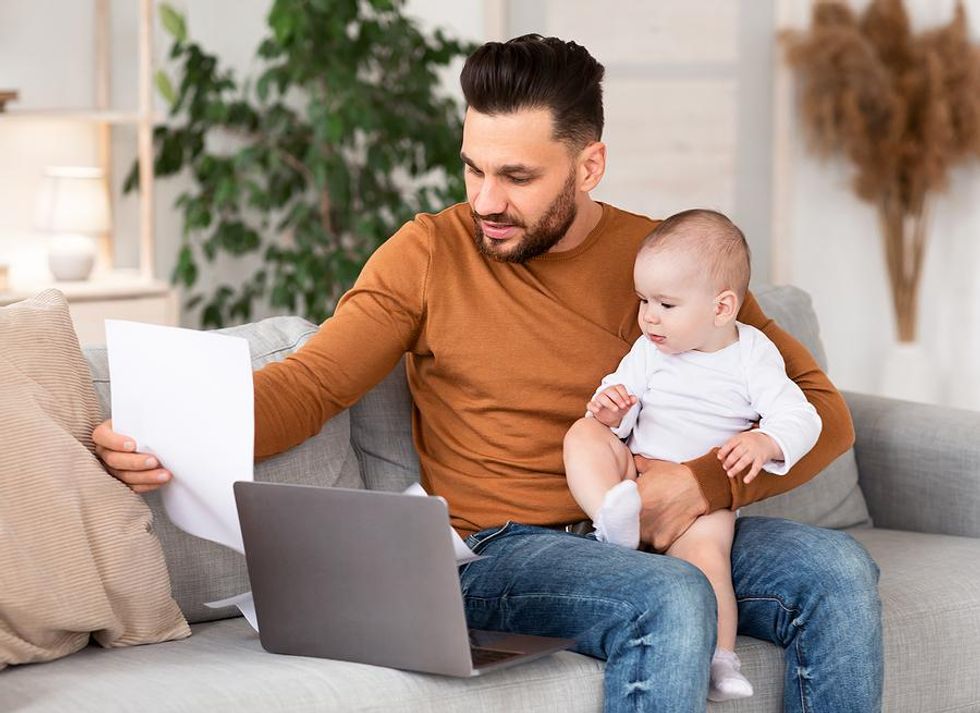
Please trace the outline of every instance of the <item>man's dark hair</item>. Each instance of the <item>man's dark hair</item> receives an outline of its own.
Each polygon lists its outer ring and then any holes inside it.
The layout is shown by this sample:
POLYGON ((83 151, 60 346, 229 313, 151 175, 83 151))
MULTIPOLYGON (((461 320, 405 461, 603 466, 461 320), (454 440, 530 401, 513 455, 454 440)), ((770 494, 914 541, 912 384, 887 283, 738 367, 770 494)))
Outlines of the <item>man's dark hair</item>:
POLYGON ((604 69, 582 45, 536 34, 529 34, 503 42, 489 42, 477 49, 466 61, 461 74, 461 85, 467 105, 480 113, 491 115, 512 113, 520 110, 550 109, 553 119, 553 137, 578 149, 601 138, 603 126, 602 83, 604 69))

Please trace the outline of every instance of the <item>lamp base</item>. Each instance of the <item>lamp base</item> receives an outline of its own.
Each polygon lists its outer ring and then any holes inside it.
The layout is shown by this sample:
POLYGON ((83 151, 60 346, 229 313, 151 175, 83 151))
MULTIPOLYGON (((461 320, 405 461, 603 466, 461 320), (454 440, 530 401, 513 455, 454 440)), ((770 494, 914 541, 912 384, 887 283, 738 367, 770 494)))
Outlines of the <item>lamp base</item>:
POLYGON ((48 257, 48 266, 56 281, 83 281, 88 279, 94 267, 97 248, 94 240, 90 237, 82 235, 62 235, 52 238, 50 243, 48 257))

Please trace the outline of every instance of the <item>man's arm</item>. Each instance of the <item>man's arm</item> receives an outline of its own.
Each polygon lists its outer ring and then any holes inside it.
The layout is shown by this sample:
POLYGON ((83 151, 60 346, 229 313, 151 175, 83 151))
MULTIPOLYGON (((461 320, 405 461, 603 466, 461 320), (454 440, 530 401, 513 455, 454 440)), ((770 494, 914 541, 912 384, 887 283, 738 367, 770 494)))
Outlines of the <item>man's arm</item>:
POLYGON ((786 492, 808 481, 854 444, 854 430, 849 411, 843 398, 804 346, 766 316, 752 294, 748 293, 738 316, 739 321, 758 328, 774 343, 785 361, 787 375, 803 392, 807 399, 815 408, 824 426, 815 446, 784 476, 762 474, 750 483, 745 485, 739 478, 728 478, 717 456, 717 449, 712 449, 708 454, 684 464, 692 471, 708 504, 707 513, 722 508, 733 509, 786 492))
POLYGON ((389 373, 405 352, 413 349, 424 319, 425 289, 429 272, 430 242, 428 230, 417 221, 407 224, 373 254, 353 287, 342 298, 334 314, 303 347, 282 361, 270 363, 254 374, 255 414, 255 457, 263 458, 285 451, 319 432, 326 420, 354 403, 389 373))
MULTIPOLYGON (((253 374, 255 405, 255 457, 268 457, 300 443, 319 432, 326 420, 350 405, 382 379, 414 345, 424 320, 425 290, 430 269, 431 225, 419 219, 407 224, 377 250, 365 266, 354 287, 341 300, 335 313, 301 349, 281 362, 271 363, 253 374)), ((96 452, 111 474, 138 492, 152 491, 170 480, 170 473, 148 454, 136 453, 131 439, 112 430, 111 421, 103 422, 93 432, 96 452)))

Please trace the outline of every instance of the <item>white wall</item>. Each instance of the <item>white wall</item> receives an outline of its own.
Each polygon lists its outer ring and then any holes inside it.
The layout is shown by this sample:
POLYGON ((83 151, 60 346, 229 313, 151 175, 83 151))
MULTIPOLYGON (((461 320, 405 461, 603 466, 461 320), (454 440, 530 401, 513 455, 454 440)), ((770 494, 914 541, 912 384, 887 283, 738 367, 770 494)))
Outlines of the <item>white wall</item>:
MULTIPOLYGON (((892 337, 892 319, 873 211, 849 192, 850 168, 842 162, 818 163, 804 148, 789 89, 776 83, 777 122, 773 123, 774 16, 805 24, 810 0, 610 0, 602 4, 584 0, 490 0, 449 3, 442 0, 410 0, 407 7, 428 26, 440 25, 471 41, 535 31, 581 41, 607 66, 606 106, 610 167, 598 198, 658 216, 697 204, 728 210, 746 231, 753 249, 755 278, 796 283, 813 294, 834 378, 842 387, 873 392, 892 337)), ((940 400, 980 409, 980 200, 980 168, 958 171, 949 192, 937 205, 922 292, 922 335, 945 385, 940 400)), ((22 89, 21 107, 89 104, 93 92, 90 26, 93 0, 3 0, 0 4, 0 86, 22 89)), ((16 125, 0 123, 0 260, 30 254, 43 271, 43 244, 33 235, 33 195, 45 164, 94 161, 94 133, 86 127, 68 124, 16 125)), ((179 0, 193 36, 241 74, 250 73, 270 0, 179 0)), ((135 107, 135 3, 113 0, 114 106, 135 107)), ((157 182, 156 260, 159 277, 169 276, 179 244, 180 219, 170 206, 187 182, 179 178, 157 182)), ((121 265, 136 265, 134 197, 116 201, 117 253, 121 265)), ((917 26, 947 19, 955 0, 907 0, 917 26)), ((131 129, 114 131, 117 180, 132 160, 135 138, 131 129)), ((967 0, 976 39, 980 25, 980 0, 967 0)), ((211 281, 234 281, 236 268, 223 264, 211 281)), ((446 89, 457 92, 458 65, 445 73, 446 89)), ((156 56, 163 59, 168 41, 158 27, 156 56)))
MULTIPOLYGON (((833 378, 841 388, 878 393, 882 368, 894 339, 893 317, 874 207, 857 199, 849 188, 853 170, 844 160, 820 161, 808 152, 791 97, 783 97, 789 112, 784 160, 778 174, 787 202, 781 207, 784 218, 777 232, 785 261, 778 272, 781 279, 801 286, 811 293, 819 318, 833 378)), ((921 292, 920 338, 934 361, 939 388, 935 401, 980 410, 980 271, 980 166, 976 163, 954 172, 948 191, 935 204, 921 292)), ((954 0, 906 0, 916 29, 946 22, 951 16, 954 0)), ((785 0, 785 16, 793 27, 808 24, 808 0, 785 0)), ((980 0, 966 0, 973 40, 980 40, 980 0)))
POLYGON ((641 0, 553 0, 531 3, 513 0, 508 5, 510 35, 536 32, 581 42, 606 67, 604 140, 609 150, 607 174, 594 197, 634 211, 659 217, 692 207, 710 207, 729 214, 745 232, 753 253, 753 281, 765 282, 770 279, 771 214, 771 97, 773 4, 756 0, 641 0))

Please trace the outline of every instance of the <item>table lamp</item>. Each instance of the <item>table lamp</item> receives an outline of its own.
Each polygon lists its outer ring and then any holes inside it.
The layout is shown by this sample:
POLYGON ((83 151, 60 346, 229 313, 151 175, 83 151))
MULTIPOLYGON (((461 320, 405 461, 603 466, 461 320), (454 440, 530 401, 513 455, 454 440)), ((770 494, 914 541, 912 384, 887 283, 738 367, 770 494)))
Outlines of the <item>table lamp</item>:
POLYGON ((109 199, 103 174, 100 169, 88 167, 50 167, 45 170, 38 202, 37 228, 52 234, 49 243, 48 262, 51 273, 58 281, 76 281, 88 279, 94 265, 97 252, 95 236, 107 232, 110 228, 109 199))

